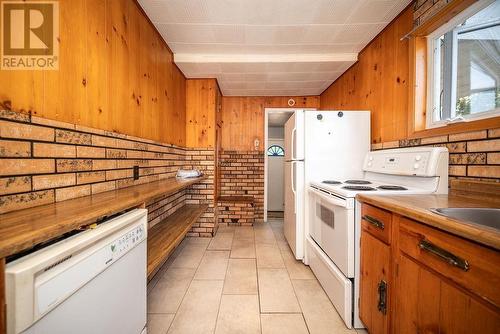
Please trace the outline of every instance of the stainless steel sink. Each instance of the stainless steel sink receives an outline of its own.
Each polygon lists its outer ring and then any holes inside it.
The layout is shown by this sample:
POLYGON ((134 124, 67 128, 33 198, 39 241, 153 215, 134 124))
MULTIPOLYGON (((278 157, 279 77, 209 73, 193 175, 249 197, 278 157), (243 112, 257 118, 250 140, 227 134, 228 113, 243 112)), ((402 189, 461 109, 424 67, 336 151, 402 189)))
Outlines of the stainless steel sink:
POLYGON ((431 209, 431 211, 444 216, 458 220, 493 228, 500 230, 500 208, 437 208, 435 209, 431 209))

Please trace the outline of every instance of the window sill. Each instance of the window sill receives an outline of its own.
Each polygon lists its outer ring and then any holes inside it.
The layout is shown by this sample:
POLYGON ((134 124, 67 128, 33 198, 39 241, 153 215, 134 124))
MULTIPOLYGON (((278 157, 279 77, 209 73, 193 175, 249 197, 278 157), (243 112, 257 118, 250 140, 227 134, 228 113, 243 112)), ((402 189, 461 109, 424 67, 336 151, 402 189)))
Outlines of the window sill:
POLYGON ((500 116, 485 119, 456 123, 449 124, 438 127, 431 128, 425 129, 416 129, 410 132, 408 136, 410 139, 417 138, 421 138, 452 134, 464 132, 475 131, 496 128, 500 127, 500 116))

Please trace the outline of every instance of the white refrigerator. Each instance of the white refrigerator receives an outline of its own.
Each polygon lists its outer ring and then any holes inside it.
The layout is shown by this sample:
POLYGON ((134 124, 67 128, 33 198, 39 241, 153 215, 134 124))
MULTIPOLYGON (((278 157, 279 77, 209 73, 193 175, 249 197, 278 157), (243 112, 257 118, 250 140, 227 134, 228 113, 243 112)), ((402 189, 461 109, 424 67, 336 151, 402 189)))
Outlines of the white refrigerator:
POLYGON ((284 180, 285 194, 284 234, 297 260, 304 260, 305 239, 308 232, 308 227, 305 217, 308 217, 308 201, 306 188, 311 181, 337 180, 342 181, 349 178, 358 178, 363 176, 362 168, 364 157, 370 149, 370 111, 357 111, 297 110, 285 124, 285 176, 284 180))

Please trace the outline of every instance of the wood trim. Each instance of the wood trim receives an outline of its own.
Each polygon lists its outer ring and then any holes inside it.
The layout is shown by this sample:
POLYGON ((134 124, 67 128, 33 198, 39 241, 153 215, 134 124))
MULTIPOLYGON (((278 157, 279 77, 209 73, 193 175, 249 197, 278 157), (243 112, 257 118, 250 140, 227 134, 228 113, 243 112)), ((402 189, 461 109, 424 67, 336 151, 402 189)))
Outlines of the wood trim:
POLYGON ((423 37, 411 37, 409 45, 409 53, 410 57, 409 61, 410 67, 409 101, 408 130, 408 135, 410 138, 417 129, 425 129, 426 121, 427 97, 427 38, 423 37))
POLYGON ((456 0, 451 2, 440 11, 425 22, 409 34, 410 44, 409 57, 410 69, 408 121, 408 138, 422 138, 471 131, 481 130, 495 128, 500 124, 500 117, 456 123, 434 128, 426 129, 427 117, 427 67, 428 61, 427 38, 426 36, 448 22, 454 17, 465 9, 474 4, 478 0, 456 0))
POLYGON ((409 36, 420 37, 424 37, 428 35, 448 22, 461 12, 475 3, 479 0, 455 0, 450 2, 434 15, 429 18, 419 26, 410 32, 409 36))
POLYGON ((460 123, 456 123, 447 125, 440 127, 421 130, 415 130, 409 134, 408 138, 422 138, 450 134, 466 132, 483 130, 487 129, 498 128, 500 123, 500 116, 496 117, 485 119, 460 123))
POLYGON ((5 334, 6 332, 6 301, 5 272, 5 258, 1 258, 3 259, 0 259, 0 334, 5 334))

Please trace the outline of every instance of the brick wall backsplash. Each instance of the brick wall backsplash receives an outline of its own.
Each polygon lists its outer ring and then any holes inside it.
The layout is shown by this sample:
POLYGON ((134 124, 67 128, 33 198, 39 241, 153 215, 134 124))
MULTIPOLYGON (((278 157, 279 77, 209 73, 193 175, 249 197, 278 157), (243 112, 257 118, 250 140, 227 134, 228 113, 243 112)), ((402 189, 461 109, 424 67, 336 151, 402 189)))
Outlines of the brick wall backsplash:
POLYGON ((255 219, 255 206, 253 201, 242 200, 240 199, 234 200, 233 201, 234 197, 225 198, 219 199, 218 204, 219 215, 218 219, 219 223, 228 225, 245 226, 253 226, 255 219))
POLYGON ((200 170, 209 177, 202 182, 194 185, 186 190, 186 204, 209 204, 209 207, 193 226, 188 235, 193 236, 211 237, 215 234, 217 227, 217 211, 214 206, 214 183, 215 177, 214 173, 215 167, 215 158, 213 149, 199 148, 191 148, 186 150, 186 163, 185 168, 195 168, 200 170))
POLYGON ((443 146, 448 148, 449 152, 449 177, 452 179, 456 178, 461 179, 469 179, 493 182, 500 182, 500 128, 494 129, 477 131, 446 135, 434 137, 411 139, 376 144, 372 144, 372 150, 416 146, 443 146))
POLYGON ((220 156, 220 196, 253 196, 254 200, 254 217, 256 222, 262 222, 264 214, 264 153, 261 151, 223 151, 220 156))
POLYGON ((1 110, 0 115, 0 213, 8 212, 61 201, 173 177, 179 168, 198 168, 209 175, 209 179, 191 189, 181 191, 175 194, 156 199, 147 204, 149 223, 151 227, 187 203, 211 203, 210 207, 193 229, 202 234, 198 229, 203 227, 203 232, 207 235, 212 233, 215 226, 213 203, 213 150, 189 149, 106 131, 50 120, 6 110, 1 110), (133 180, 133 166, 139 166, 139 180, 133 180))

